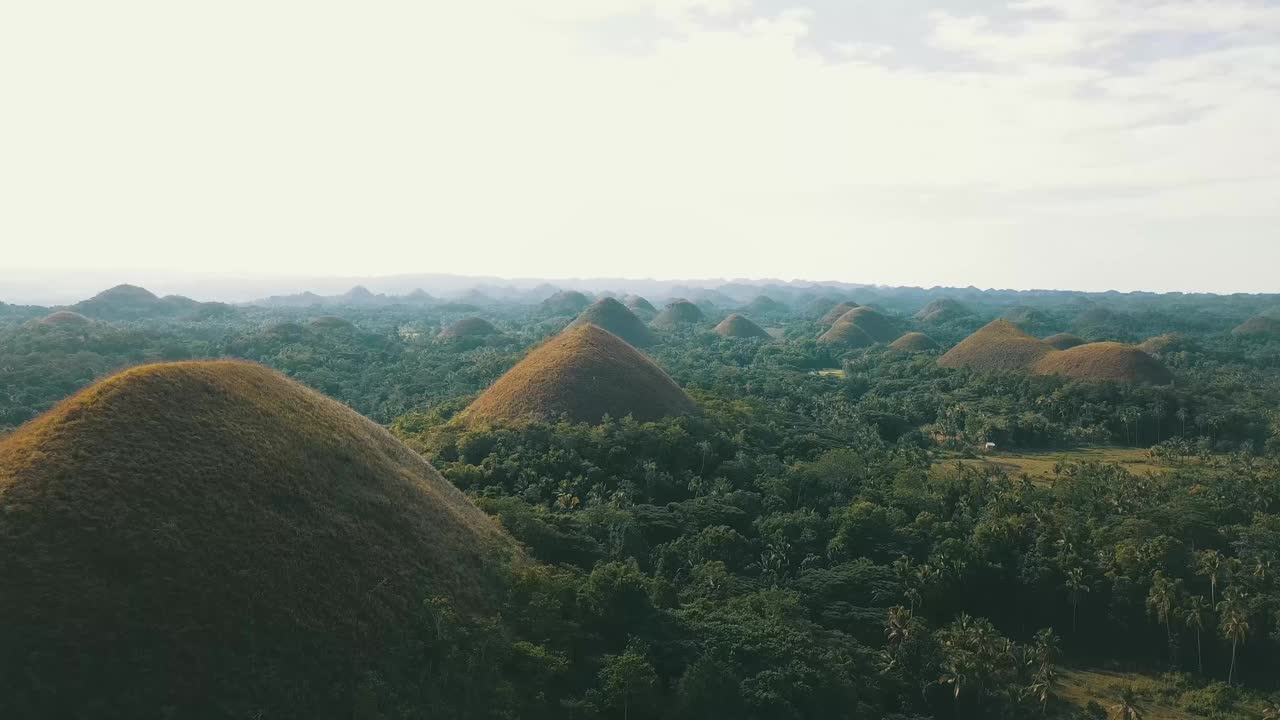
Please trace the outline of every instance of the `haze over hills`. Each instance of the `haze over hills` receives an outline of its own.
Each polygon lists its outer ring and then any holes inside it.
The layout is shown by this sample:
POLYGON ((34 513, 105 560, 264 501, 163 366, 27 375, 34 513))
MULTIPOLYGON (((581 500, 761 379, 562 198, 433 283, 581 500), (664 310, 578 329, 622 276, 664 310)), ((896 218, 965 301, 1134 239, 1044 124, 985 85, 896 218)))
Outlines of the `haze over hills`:
MULTIPOLYGON (((534 278, 509 278, 428 273, 370 277, 336 276, 243 275, 149 271, 0 271, 0 301, 12 304, 49 306, 70 305, 117 284, 128 283, 146 288, 157 296, 178 295, 204 301, 282 305, 342 304, 342 297, 358 286, 370 294, 362 300, 374 304, 409 304, 459 300, 474 290, 493 300, 534 305, 560 290, 576 290, 592 296, 608 291, 621 295, 637 294, 659 305, 676 298, 706 296, 724 310, 740 309, 761 295, 795 306, 823 296, 875 299, 908 316, 933 299, 946 298, 962 303, 1001 302, 1008 309, 1016 305, 1033 308, 1071 296, 1142 304, 1144 298, 1184 298, 1189 302, 1230 296, 1201 293, 1100 292, 1084 293, 1068 290, 1017 290, 895 286, 822 280, 736 279, 534 278)), ((1280 294, 1241 296, 1257 298, 1258 313, 1280 305, 1280 294)))

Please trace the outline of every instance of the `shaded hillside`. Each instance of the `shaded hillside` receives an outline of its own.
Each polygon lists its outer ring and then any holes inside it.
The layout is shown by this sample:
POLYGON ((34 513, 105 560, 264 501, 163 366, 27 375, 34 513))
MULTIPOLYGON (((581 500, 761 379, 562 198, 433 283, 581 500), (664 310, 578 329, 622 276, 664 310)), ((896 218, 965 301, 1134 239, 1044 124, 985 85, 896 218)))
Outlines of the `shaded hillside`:
POLYGON ((1165 385, 1173 381, 1172 373, 1153 357, 1134 346, 1111 342, 1088 344, 1044 356, 1033 368, 1034 374, 1064 376, 1072 379, 1098 381, 1106 380, 1146 384, 1165 385))
POLYGON ((5 717, 154 717, 161 707, 174 717, 351 717, 359 678, 392 655, 426 596, 443 595, 468 608, 486 608, 510 546, 491 521, 428 464, 377 425, 336 402, 260 366, 238 362, 191 362, 137 367, 90 386, 0 442, 0 614, 0 707, 5 717))
POLYGON ((168 296, 160 298, 144 288, 132 285, 122 284, 103 291, 91 298, 75 304, 71 309, 80 314, 95 319, 114 321, 133 321, 146 319, 175 318, 194 315, 204 304, 183 296, 168 296))
POLYGON ((954 321, 968 316, 972 314, 968 308, 954 299, 946 298, 941 298, 931 302, 914 315, 915 319, 928 324, 939 324, 954 321))
POLYGON ((1043 324, 1050 321, 1049 315, 1041 310, 1027 306, 1016 306, 1005 311, 1000 318, 1021 326, 1034 326, 1043 324))
POLYGON ((763 338, 767 339, 772 338, 764 329, 744 315, 734 313, 724 319, 713 329, 717 334, 727 338, 763 338))
POLYGON ((890 349, 901 352, 925 352, 939 350, 939 344, 926 334, 917 332, 912 332, 904 335, 889 345, 890 349))
POLYGON ((669 329, 684 325, 694 324, 704 321, 705 317, 704 311, 696 305, 686 300, 678 299, 667 305, 654 319, 651 324, 654 328, 669 329))
POLYGON ((585 324, 593 324, 615 335, 636 347, 647 347, 657 342, 656 336, 634 313, 617 300, 610 298, 602 298, 586 309, 571 323, 570 327, 576 327, 585 324))
POLYGON ((337 316, 328 315, 317 317, 311 320, 309 324, 312 328, 319 330, 344 330, 353 329, 354 325, 345 319, 337 316))
POLYGON ((39 320, 38 324, 42 326, 72 328, 86 327, 92 324, 92 320, 78 313, 72 311, 62 310, 50 314, 39 320))
POLYGON ((1261 338, 1280 338, 1280 319, 1267 316, 1257 316, 1250 319, 1233 329, 1232 333, 1238 337, 1261 338))
POLYGON ((478 397, 459 417, 461 423, 480 425, 518 425, 536 421, 553 421, 563 416, 578 422, 598 422, 604 415, 619 418, 629 415, 643 421, 697 412, 696 404, 653 361, 616 336, 594 325, 586 324, 565 331, 534 350, 478 397))
POLYGON ((850 322, 839 321, 817 339, 818 344, 843 349, 858 349, 872 346, 877 342, 860 327, 850 322))
POLYGON ((1026 333, 1009 321, 996 320, 971 335, 943 355, 938 362, 941 367, 954 368, 967 368, 983 372, 1028 371, 1043 357, 1056 351, 1052 346, 1026 333))
POLYGON ((1188 351, 1198 349, 1198 343, 1181 333, 1168 333, 1150 338, 1138 345, 1138 349, 1157 357, 1164 354, 1188 351))
POLYGON ((840 317, 836 324, 846 323, 856 326, 868 335, 874 342, 889 343, 898 338, 901 333, 893 322, 873 308, 862 306, 849 311, 840 317))
POLYGON ((572 291, 560 291, 542 301, 539 307, 544 313, 552 315, 576 315, 585 309, 591 302, 582 292, 572 291))
POLYGON ((758 317, 784 315, 789 313, 789 309, 786 305, 767 296, 763 295, 759 295, 741 309, 744 314, 758 317))
POLYGON ((1044 342, 1050 345, 1057 350, 1065 350, 1082 345, 1087 343, 1084 339, 1070 333, 1058 333, 1044 339, 1044 342))
POLYGON ((833 324, 850 311, 859 307, 856 303, 848 302, 841 302, 828 310, 819 320, 821 324, 829 326, 833 324))
POLYGON ((656 316, 658 311, 652 303, 643 297, 636 295, 627 295, 624 300, 624 304, 635 314, 642 319, 649 320, 656 316))
POLYGON ((482 318, 472 316, 460 319, 440 333, 440 337, 446 339, 485 337, 499 334, 498 330, 488 321, 482 318))

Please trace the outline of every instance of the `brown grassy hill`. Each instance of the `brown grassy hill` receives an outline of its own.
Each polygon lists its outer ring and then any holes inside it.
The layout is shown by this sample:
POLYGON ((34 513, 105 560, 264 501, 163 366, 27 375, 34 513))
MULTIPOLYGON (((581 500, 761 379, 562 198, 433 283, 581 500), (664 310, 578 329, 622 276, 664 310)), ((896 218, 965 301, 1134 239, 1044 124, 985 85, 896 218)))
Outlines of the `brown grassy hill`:
POLYGON ((440 338, 449 339, 475 337, 485 337, 499 334, 498 330, 488 321, 482 318, 472 316, 460 319, 440 333, 440 338))
POLYGON ((571 323, 570 327, 576 327, 585 324, 593 324, 608 331, 636 347, 647 347, 657 342, 656 336, 634 313, 617 300, 610 298, 603 298, 586 309, 571 323))
POLYGON ((50 314, 39 320, 38 324, 42 326, 53 326, 73 328, 91 325, 93 321, 83 315, 72 311, 65 310, 61 310, 50 314))
POLYGON ((912 332, 904 335, 889 345, 890 349, 902 352, 926 352, 939 349, 937 342, 924 333, 912 332))
POLYGON ((837 322, 828 330, 817 338, 817 343, 844 349, 858 349, 872 346, 877 342, 860 327, 852 323, 841 320, 837 322))
POLYGON ((1248 320, 1234 329, 1233 334, 1239 337, 1280 338, 1280 319, 1264 316, 1257 316, 1248 320))
POLYGON ((350 322, 340 317, 329 315, 317 317, 311 320, 309 324, 312 328, 326 330, 352 329, 355 326, 350 322))
POLYGON ((1174 332, 1152 337, 1138 345, 1139 349, 1154 356, 1159 356, 1166 353, 1180 352, 1195 349, 1197 344, 1192 340, 1181 333, 1174 332))
POLYGON ((1172 373, 1153 357, 1134 346, 1111 342, 1085 344, 1068 350, 1050 353, 1038 361, 1033 368, 1034 374, 1062 376, 1082 380, 1105 380, 1160 385, 1166 385, 1173 381, 1172 373))
POLYGON ((573 421, 595 423, 605 415, 620 418, 629 414, 642 421, 697 412, 696 404, 655 363, 618 337, 594 325, 586 324, 565 331, 534 350, 478 397, 459 417, 460 423, 479 425, 519 425, 537 421, 552 421, 564 415, 573 421))
POLYGON ((1008 320, 996 320, 971 335, 943 355, 938 362, 941 367, 956 368, 969 368, 984 372, 1017 371, 1028 371, 1045 355, 1056 352, 1052 346, 1026 333, 1008 320))
POLYGON ((554 315, 576 315, 586 308, 591 302, 583 293, 576 291, 559 291, 542 301, 540 307, 544 312, 554 315))
POLYGON ((1065 350, 1085 344, 1085 340, 1071 333, 1059 333, 1043 339, 1045 342, 1058 350, 1065 350))
POLYGON ((660 328, 672 328, 677 326, 702 322, 705 318, 703 311, 696 305, 687 300, 677 299, 665 307, 654 319, 651 323, 652 326, 660 328))
POLYGON ((890 343, 899 337, 900 333, 892 321, 874 309, 866 306, 862 306, 848 311, 835 324, 846 323, 853 324, 863 331, 876 342, 885 343, 890 343))
POLYGON ((821 317, 819 321, 822 324, 828 326, 834 325, 836 321, 850 311, 859 307, 858 304, 850 302, 843 302, 834 306, 821 317))
POLYGON ((932 301, 915 314, 915 319, 925 323, 935 324, 949 322, 972 314, 967 307, 955 300, 948 298, 941 298, 932 301))
POLYGON ((757 324, 745 316, 735 312, 724 319, 713 329, 717 334, 727 338, 760 338, 771 339, 772 336, 757 324))
POLYGON ((510 554, 509 540, 466 497, 381 427, 342 405, 256 364, 220 361, 149 365, 125 371, 87 388, 0 441, 0 614, 0 713, 9 717, 318 717, 353 716, 353 687, 369 668, 390 658, 428 596, 451 596, 461 608, 484 608, 510 554))

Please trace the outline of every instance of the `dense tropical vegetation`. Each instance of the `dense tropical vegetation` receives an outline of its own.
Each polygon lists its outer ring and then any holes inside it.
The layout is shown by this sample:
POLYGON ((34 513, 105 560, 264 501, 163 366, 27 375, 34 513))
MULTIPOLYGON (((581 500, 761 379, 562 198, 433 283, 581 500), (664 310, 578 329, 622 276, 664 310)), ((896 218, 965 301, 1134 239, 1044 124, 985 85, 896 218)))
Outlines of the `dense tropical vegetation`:
MULTIPOLYGON (((493 616, 467 616, 442 597, 423 598, 421 620, 385 667, 369 668, 359 691, 359 717, 796 718, 901 718, 1137 717, 1153 702, 1205 717, 1261 717, 1280 659, 1280 341, 1231 336, 1231 328, 1260 309, 1257 300, 1135 295, 1109 299, 1114 313, 1082 312, 1071 297, 1020 298, 1037 306, 1027 329, 1133 342, 1175 331, 1182 335, 1159 352, 1178 380, 1172 386, 1154 387, 939 369, 936 353, 896 353, 881 346, 844 353, 817 344, 819 314, 799 309, 760 324, 782 329, 783 340, 721 338, 708 322, 667 331, 649 352, 699 403, 702 414, 643 423, 621 416, 600 424, 542 423, 517 428, 465 427, 450 420, 529 349, 572 320, 534 305, 325 307, 350 322, 348 327, 314 327, 312 308, 242 307, 191 317, 132 318, 72 327, 40 325, 45 309, 0 306, 0 428, 13 428, 112 369, 142 362, 228 356, 263 362, 389 426, 524 544, 533 562, 518 568, 493 616), (1148 448, 1160 474, 1133 473, 1116 464, 1063 462, 1046 482, 960 462, 986 443, 1025 449, 1108 445, 1148 448), (1135 673, 1096 703, 1075 702, 1064 678, 1075 667, 1135 673), (498 336, 438 339, 439 329, 473 313, 493 321, 498 336)), ((972 311, 929 327, 908 318, 924 297, 885 290, 854 300, 877 303, 905 329, 921 329, 947 348, 1013 303, 1002 296, 956 292, 972 311)))

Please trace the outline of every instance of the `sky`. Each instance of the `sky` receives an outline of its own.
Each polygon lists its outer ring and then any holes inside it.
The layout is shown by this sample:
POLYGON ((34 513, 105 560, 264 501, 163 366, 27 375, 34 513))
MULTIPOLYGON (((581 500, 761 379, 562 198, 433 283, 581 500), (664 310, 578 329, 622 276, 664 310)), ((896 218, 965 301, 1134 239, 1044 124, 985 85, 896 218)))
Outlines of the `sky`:
POLYGON ((222 0, 218 2, 45 0, 0 4, 0 270, 74 268, 357 275, 438 272, 524 277, 775 277, 923 286, 1275 292, 1280 282, 1280 0, 454 0, 222 0))

